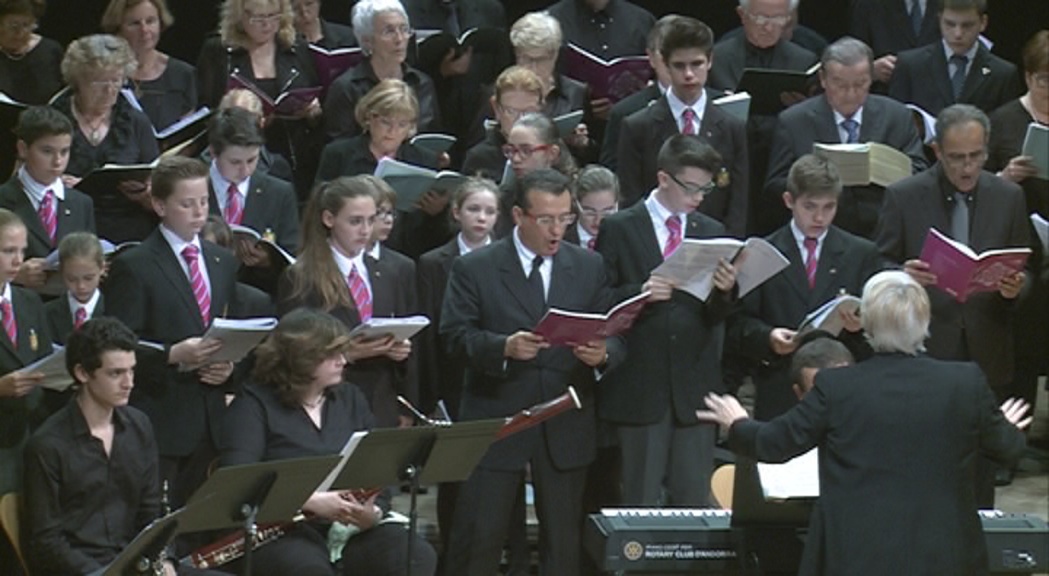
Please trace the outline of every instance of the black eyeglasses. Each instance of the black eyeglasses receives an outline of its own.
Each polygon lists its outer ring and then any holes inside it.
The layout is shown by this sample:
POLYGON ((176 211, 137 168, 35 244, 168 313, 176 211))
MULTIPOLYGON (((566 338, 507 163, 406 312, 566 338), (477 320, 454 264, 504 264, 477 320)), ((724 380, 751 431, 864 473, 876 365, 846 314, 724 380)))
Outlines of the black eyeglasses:
POLYGON ((687 195, 694 196, 704 196, 714 191, 717 187, 716 183, 712 181, 702 185, 682 182, 677 176, 668 173, 668 175, 687 195))

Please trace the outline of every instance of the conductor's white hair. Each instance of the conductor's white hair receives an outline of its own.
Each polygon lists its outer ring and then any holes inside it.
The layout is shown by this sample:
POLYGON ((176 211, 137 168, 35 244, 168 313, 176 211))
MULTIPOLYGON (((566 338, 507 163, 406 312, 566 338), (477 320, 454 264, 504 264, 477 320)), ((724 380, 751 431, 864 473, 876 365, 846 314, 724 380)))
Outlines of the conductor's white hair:
POLYGON ((929 335, 928 331, 931 315, 931 308, 927 290, 905 272, 894 270, 881 272, 871 277, 864 286, 860 309, 861 318, 866 337, 875 352, 895 352, 914 355, 925 350, 924 341, 929 335))

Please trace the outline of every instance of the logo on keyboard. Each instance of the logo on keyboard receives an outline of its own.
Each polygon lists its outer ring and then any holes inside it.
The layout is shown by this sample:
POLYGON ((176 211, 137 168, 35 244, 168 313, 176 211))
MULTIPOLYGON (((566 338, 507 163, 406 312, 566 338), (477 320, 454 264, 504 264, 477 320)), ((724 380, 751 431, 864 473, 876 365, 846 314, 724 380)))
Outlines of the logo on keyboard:
POLYGON ((644 548, 642 544, 636 541, 627 541, 623 547, 623 554, 626 559, 630 561, 636 561, 643 557, 644 552, 644 548))

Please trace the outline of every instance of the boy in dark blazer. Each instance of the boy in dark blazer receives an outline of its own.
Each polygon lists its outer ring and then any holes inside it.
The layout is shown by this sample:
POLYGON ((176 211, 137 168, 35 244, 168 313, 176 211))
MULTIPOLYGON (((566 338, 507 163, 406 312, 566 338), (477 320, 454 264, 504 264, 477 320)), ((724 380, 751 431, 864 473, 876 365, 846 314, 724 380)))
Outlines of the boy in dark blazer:
POLYGON ((625 336, 630 361, 608 374, 598 389, 598 416, 617 427, 622 452, 623 496, 625 505, 655 506, 661 502, 666 479, 670 505, 701 507, 708 504, 710 476, 713 470, 714 427, 697 424, 693 415, 707 392, 723 389, 721 365, 725 320, 734 300, 735 270, 728 262, 720 264, 714 278, 715 289, 705 303, 675 288, 671 280, 651 273, 684 239, 725 237, 725 226, 697 211, 705 194, 712 192, 722 161, 715 150, 695 136, 674 135, 663 144, 658 157, 657 187, 647 199, 604 219, 595 248, 604 257, 606 273, 613 288, 613 301, 620 301, 646 290, 651 292, 648 305, 625 336))
POLYGON ((70 119, 52 107, 31 107, 22 112, 16 129, 18 154, 23 164, 11 178, 0 187, 0 207, 15 212, 23 222, 28 232, 25 260, 20 268, 16 283, 37 290, 43 288, 46 278, 45 258, 56 249, 61 239, 71 232, 84 231, 95 232, 94 206, 90 197, 64 184, 62 177, 66 170, 72 139, 73 127, 70 119))
MULTIPOLYGON (((808 313, 842 293, 858 295, 867 279, 879 269, 880 255, 872 242, 839 229, 832 224, 842 188, 840 176, 836 167, 824 158, 809 154, 801 157, 792 166, 782 198, 793 216, 790 222, 765 239, 789 259, 789 266, 745 296, 741 307, 730 318, 728 326, 729 349, 748 361, 756 385, 755 418, 768 420, 791 408, 796 402, 789 373, 792 357, 797 346, 796 329, 808 313)), ((840 337, 853 348, 855 356, 864 356, 865 345, 859 334, 860 324, 858 315, 850 314, 842 318, 845 325, 840 337)))
POLYGON ((152 204, 162 224, 139 245, 124 252, 113 261, 105 287, 112 314, 134 331, 140 339, 164 344, 163 353, 149 355, 140 362, 131 403, 147 414, 153 423, 161 459, 161 478, 171 482, 173 503, 182 503, 204 478, 207 466, 215 453, 215 438, 225 406, 223 388, 233 369, 232 363, 212 363, 208 359, 221 348, 221 341, 200 338, 214 318, 227 315, 235 290, 237 260, 231 252, 197 237, 208 216, 208 166, 195 159, 172 157, 162 159, 152 176, 152 204), (180 365, 194 369, 180 370, 180 365))

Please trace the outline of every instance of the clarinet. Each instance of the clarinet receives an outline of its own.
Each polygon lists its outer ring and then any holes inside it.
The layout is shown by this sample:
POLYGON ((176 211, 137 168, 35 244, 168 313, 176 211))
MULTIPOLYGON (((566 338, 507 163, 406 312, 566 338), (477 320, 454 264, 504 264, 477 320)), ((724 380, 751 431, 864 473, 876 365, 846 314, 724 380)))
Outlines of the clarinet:
MULTIPOLYGON (((168 547, 164 546, 157 554, 154 558, 141 557, 136 565, 136 571, 140 574, 152 574, 155 576, 164 576, 165 573, 164 562, 168 556, 168 547)), ((159 519, 168 515, 171 511, 169 496, 169 484, 167 480, 162 481, 162 488, 159 519)))

